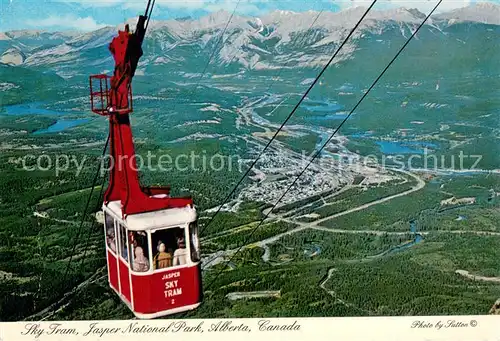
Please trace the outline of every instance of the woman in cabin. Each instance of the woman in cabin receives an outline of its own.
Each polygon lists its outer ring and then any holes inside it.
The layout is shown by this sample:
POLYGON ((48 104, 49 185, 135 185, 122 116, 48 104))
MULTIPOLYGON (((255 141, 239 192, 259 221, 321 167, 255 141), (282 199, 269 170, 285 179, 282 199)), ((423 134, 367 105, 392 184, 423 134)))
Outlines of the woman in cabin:
POLYGON ((165 244, 161 243, 159 246, 159 252, 155 255, 154 260, 154 269, 161 269, 166 268, 172 266, 172 255, 169 253, 165 252, 166 248, 165 244))
POLYGON ((135 257, 133 261, 133 270, 137 272, 145 272, 149 270, 149 263, 148 259, 144 256, 144 252, 142 248, 143 247, 137 246, 135 249, 135 257))

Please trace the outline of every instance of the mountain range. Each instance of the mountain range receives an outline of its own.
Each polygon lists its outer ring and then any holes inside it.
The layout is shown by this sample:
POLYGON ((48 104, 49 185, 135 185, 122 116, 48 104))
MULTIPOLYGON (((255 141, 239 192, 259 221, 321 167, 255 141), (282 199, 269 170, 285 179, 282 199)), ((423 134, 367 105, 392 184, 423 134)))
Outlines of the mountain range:
MULTIPOLYGON (((234 15, 220 42, 220 35, 232 13, 221 11, 196 19, 187 18, 163 21, 151 21, 144 49, 148 51, 143 58, 138 75, 143 74, 147 64, 150 70, 163 65, 173 69, 182 69, 186 72, 199 72, 201 66, 209 57, 209 51, 216 46, 216 52, 213 64, 225 69, 265 70, 282 68, 317 67, 325 63, 366 10, 362 6, 338 12, 319 12, 310 11, 298 13, 287 11, 275 11, 261 17, 250 17, 234 15), (199 60, 193 62, 193 57, 199 60)), ((25 30, 0 33, 0 63, 53 71, 65 78, 97 72, 108 72, 112 62, 107 46, 119 27, 106 27, 92 32, 56 32, 25 30)), ((371 11, 339 55, 337 62, 351 57, 358 48, 360 39, 370 37, 383 43, 387 34, 408 38, 425 18, 425 14, 415 9, 397 8, 398 9, 371 11)), ((478 3, 471 6, 432 16, 419 34, 423 35, 427 33, 439 36, 462 40, 462 37, 455 37, 458 25, 479 25, 484 29, 500 26, 500 6, 489 3, 478 3)), ((137 18, 128 21, 133 28, 137 18)))

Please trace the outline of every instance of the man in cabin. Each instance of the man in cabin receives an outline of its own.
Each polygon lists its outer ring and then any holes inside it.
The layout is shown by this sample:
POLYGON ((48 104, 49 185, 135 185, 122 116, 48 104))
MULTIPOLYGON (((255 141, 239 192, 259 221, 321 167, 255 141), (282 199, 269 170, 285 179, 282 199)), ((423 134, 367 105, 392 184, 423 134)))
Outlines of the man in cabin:
POLYGON ((177 238, 177 241, 178 249, 176 249, 173 256, 174 256, 173 266, 182 265, 188 264, 187 263, 187 255, 188 257, 185 241, 183 236, 177 238))

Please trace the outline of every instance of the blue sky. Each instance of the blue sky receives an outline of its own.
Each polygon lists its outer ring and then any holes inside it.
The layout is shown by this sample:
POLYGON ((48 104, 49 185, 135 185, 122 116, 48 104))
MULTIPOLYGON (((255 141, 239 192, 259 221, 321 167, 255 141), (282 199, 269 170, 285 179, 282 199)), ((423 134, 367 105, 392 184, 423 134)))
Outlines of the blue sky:
MULTIPOLYGON (((18 29, 69 30, 76 29, 86 31, 93 30, 106 25, 116 25, 122 23, 127 19, 136 16, 144 11, 147 0, 5 0, 0 0, 0 32, 18 29)), ((236 11, 240 14, 251 15, 261 15, 273 10, 289 10, 297 12, 311 10, 323 10, 336 11, 353 6, 363 5, 368 6, 372 0, 240 0, 236 11)), ((189 16, 196 17, 222 9, 232 12, 237 4, 238 0, 156 0, 157 5, 153 14, 154 19, 165 19, 189 16)), ((380 0, 376 6, 379 8, 400 7, 418 8, 424 12, 428 11, 436 4, 437 0, 380 0)), ((478 0, 444 0, 440 8, 441 12, 469 5, 478 0)), ((500 3, 500 0, 481 1, 500 3)))

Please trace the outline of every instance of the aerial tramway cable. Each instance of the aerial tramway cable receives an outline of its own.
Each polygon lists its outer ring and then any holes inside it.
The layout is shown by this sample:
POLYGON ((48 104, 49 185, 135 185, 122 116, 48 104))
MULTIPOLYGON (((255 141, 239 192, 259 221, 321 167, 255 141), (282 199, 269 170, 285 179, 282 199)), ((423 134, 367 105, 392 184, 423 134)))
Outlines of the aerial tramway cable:
POLYGON ((149 24, 151 20, 151 16, 156 0, 153 0, 151 4, 151 9, 150 6, 150 2, 149 1, 146 9, 145 12, 145 17, 147 17, 147 23, 145 27, 145 32, 147 31, 149 24), (148 9, 150 8, 150 10, 148 9))
POLYGON ((225 204, 229 201, 231 197, 237 190, 241 184, 256 164, 260 158, 279 134, 285 125, 291 118, 321 77, 331 64, 347 42, 357 29, 363 20, 371 10, 378 0, 374 0, 355 25, 327 63, 313 81, 299 101, 266 145, 260 152, 257 157, 252 163, 235 186, 220 205, 209 221, 200 231, 200 236, 208 228, 215 218, 220 212, 225 204))
MULTIPOLYGON (((151 17, 155 4, 156 0, 149 0, 147 4, 146 9, 144 15, 147 19, 147 22, 144 30, 144 34, 146 33, 150 22, 151 17)), ((88 249, 88 245, 94 225, 96 224, 94 219, 90 228, 88 232, 87 237, 85 244, 85 250, 82 258, 80 262, 80 272, 83 268, 83 267, 88 249)), ((105 181, 105 176, 103 179, 95 211, 97 211, 101 203, 101 199, 103 192, 105 181)), ((110 134, 108 136, 102 157, 104 157, 110 138, 110 134)), ((69 262, 68 269, 70 264, 76 247, 77 241, 76 239, 73 249, 72 255, 69 262)), ((85 210, 85 215, 88 208, 89 202, 87 202, 87 206, 85 210)), ((96 174, 100 173, 100 164, 96 174)), ((92 195, 92 191, 89 198, 89 201, 92 195)), ((93 191, 95 185, 95 181, 92 190, 93 191)))
MULTIPOLYGON (((260 221, 258 225, 253 229, 245 241, 230 258, 225 264, 229 264, 248 242, 250 238, 272 212, 283 198, 296 183, 297 181, 327 145, 349 118, 376 85, 386 72, 399 56, 410 42, 415 36, 439 6, 443 0, 439 0, 435 6, 425 18, 400 49, 379 75, 346 117, 339 125, 331 135, 329 138, 314 155, 304 169, 300 173, 272 207, 260 221)), ((210 288, 224 270, 224 266, 216 275, 206 288, 210 288)))
MULTIPOLYGON (((89 246, 89 242, 91 238, 92 232, 96 223, 97 219, 94 219, 89 229, 88 228, 88 232, 84 248, 84 252, 82 257, 80 261, 79 272, 80 273, 82 273, 85 262, 86 257, 89 246)), ((102 206, 102 202, 104 191, 104 186, 106 181, 106 177, 104 175, 102 180, 101 187, 97 202, 95 207, 94 212, 98 212, 99 211, 101 206, 102 206)))
MULTIPOLYGON (((62 281, 63 293, 67 288, 65 284, 66 279, 70 271, 72 261, 75 254, 76 248, 78 244, 87 213, 89 208, 91 199, 96 185, 99 174, 101 169, 102 161, 101 161, 98 166, 92 185, 90 194, 87 200, 80 225, 77 231, 77 234, 74 240, 73 246, 70 257, 65 270, 62 281)), ((146 25, 143 31, 139 32, 140 36, 144 37, 150 22, 150 17, 155 5, 155 0, 149 0, 146 8, 144 17, 148 20, 146 25)), ((91 237, 91 234, 95 221, 93 221, 86 240, 85 245, 85 249, 80 265, 80 271, 82 270, 88 248, 88 243, 91 237)), ((108 145, 110 141, 110 136, 109 133, 102 153, 101 160, 105 156, 108 145)), ((99 205, 103 190, 105 182, 105 178, 103 178, 101 189, 98 199, 97 205, 99 205)), ((142 38, 140 43, 142 44, 142 38)), ((137 33, 138 28, 136 28, 137 33)))
MULTIPOLYGON (((102 162, 99 162, 98 168, 94 177, 90 193, 85 206, 83 213, 81 222, 77 231, 77 234, 74 240, 72 251, 63 276, 62 284, 64 284, 69 273, 71 264, 76 251, 76 247, 78 243, 80 236, 90 204, 93 193, 100 173, 101 167, 102 162)), ((108 145, 110 141, 110 136, 109 133, 101 156, 102 159, 105 156, 108 145)))

